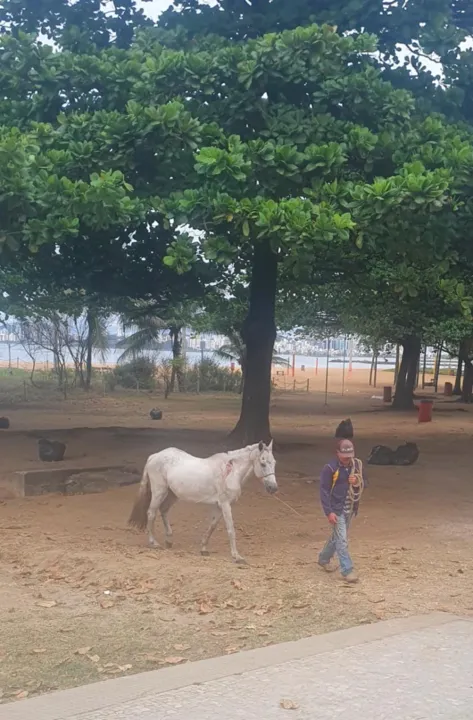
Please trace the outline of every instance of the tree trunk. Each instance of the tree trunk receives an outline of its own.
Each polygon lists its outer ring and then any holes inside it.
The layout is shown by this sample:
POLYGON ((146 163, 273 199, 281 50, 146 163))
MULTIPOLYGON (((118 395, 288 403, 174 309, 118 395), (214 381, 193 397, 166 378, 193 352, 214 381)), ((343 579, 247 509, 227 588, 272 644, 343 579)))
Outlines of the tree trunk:
POLYGON ((414 408, 413 398, 419 360, 421 349, 421 342, 419 337, 411 336, 404 339, 401 343, 403 347, 402 358, 397 380, 394 399, 392 405, 393 409, 404 410, 410 410, 414 408))
POLYGON ((434 377, 434 390, 436 394, 438 391, 438 386, 441 366, 442 350, 442 346, 440 346, 437 353, 434 377))
POLYGON ((277 258, 271 249, 269 241, 265 240, 258 243, 254 250, 248 314, 242 327, 242 337, 246 347, 246 363, 241 412, 239 420, 229 437, 231 444, 237 447, 262 441, 269 442, 271 438, 269 415, 270 409, 271 381, 271 373, 273 350, 276 337, 275 312, 275 302, 277 282, 277 258))
POLYGON ((369 385, 372 386, 373 382, 373 375, 374 369, 375 357, 374 353, 373 353, 371 361, 370 372, 369 381, 369 385))
POLYGON ((399 344, 396 344, 396 355, 395 362, 394 381, 394 385, 398 384, 397 383, 398 376, 399 372, 400 349, 400 348, 399 344))
POLYGON ((183 371, 181 363, 182 363, 182 338, 181 336, 182 328, 171 328, 170 333, 172 345, 172 354, 173 358, 172 365, 172 369, 170 385, 170 392, 174 392, 177 379, 178 392, 183 391, 183 371))
POLYGON ((95 325, 95 319, 93 314, 89 309, 86 316, 87 328, 86 366, 86 370, 84 386, 85 390, 89 391, 91 386, 92 372, 93 350, 95 325))
POLYGON ((239 394, 242 394, 244 386, 244 384, 246 373, 246 358, 242 357, 239 359, 239 363, 241 372, 241 376, 239 390, 239 394))
POLYGON ((461 353, 461 349, 460 347, 459 354, 455 382, 453 391, 453 395, 458 396, 462 395, 462 385, 463 363, 463 358, 461 353))
POLYGON ((425 388, 426 365, 427 361, 427 346, 425 346, 424 349, 423 367, 422 372, 422 390, 426 389, 425 388))
POLYGON ((463 362, 465 363, 462 390, 461 397, 461 401, 465 403, 473 403, 473 364, 469 358, 465 357, 463 362))

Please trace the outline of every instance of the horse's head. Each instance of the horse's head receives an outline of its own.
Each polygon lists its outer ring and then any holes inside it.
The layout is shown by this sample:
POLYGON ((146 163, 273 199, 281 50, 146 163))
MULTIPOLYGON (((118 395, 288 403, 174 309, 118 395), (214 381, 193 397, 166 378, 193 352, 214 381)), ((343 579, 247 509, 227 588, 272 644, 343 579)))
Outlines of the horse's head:
POLYGON ((256 477, 262 480, 266 490, 273 495, 278 489, 275 473, 276 462, 272 452, 273 442, 272 440, 268 446, 261 442, 257 445, 253 454, 253 470, 256 477))

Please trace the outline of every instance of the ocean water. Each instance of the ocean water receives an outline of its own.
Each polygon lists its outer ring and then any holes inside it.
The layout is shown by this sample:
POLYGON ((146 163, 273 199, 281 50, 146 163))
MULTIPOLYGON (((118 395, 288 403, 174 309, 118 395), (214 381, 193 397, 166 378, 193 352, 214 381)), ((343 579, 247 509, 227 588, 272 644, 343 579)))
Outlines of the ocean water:
MULTIPOLYGON (((21 345, 15 344, 0 343, 0 365, 11 363, 11 367, 22 367, 26 364, 30 364, 31 360, 21 345)), ((315 372, 316 365, 319 369, 325 368, 327 364, 327 356, 316 358, 312 356, 295 355, 295 364, 297 371, 304 365, 307 372, 315 372)), ((115 365, 122 351, 114 348, 109 350, 105 357, 105 365, 115 365)), ((370 358, 359 358, 353 358, 352 369, 370 369, 370 358)), ((230 362, 218 357, 210 349, 203 352, 203 358, 210 358, 223 366, 230 367, 230 362)), ((189 364, 195 364, 201 360, 202 354, 200 350, 188 350, 186 354, 189 364)), ((52 354, 41 350, 36 357, 36 362, 52 364, 53 359, 52 354)), ((378 362, 378 370, 394 368, 394 358, 386 362, 381 358, 378 362)), ((158 361, 171 358, 171 351, 161 351, 152 354, 158 361)), ((330 367, 337 368, 343 368, 343 358, 330 358, 330 367)), ((94 360, 95 365, 103 365, 102 357, 95 353, 94 360)), ((292 364, 292 355, 280 355, 292 364)), ((344 364, 348 370, 348 358, 344 364)))

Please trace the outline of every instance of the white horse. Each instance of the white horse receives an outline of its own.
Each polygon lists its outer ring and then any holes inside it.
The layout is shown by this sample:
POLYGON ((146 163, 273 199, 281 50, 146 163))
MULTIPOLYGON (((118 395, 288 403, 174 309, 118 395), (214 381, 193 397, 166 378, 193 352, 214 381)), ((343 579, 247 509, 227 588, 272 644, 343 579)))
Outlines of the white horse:
POLYGON ((262 481, 268 493, 275 493, 278 489, 275 473, 276 462, 273 455, 271 442, 267 447, 263 442, 248 446, 240 450, 217 454, 205 459, 198 458, 176 448, 168 448, 149 457, 144 469, 138 496, 129 519, 129 524, 142 529, 147 529, 150 547, 160 547, 154 536, 153 529, 158 509, 160 510, 165 531, 166 548, 172 548, 172 530, 167 516, 170 509, 178 499, 196 503, 202 503, 215 506, 211 523, 202 540, 201 555, 208 555, 208 542, 223 515, 230 543, 232 558, 237 564, 245 562, 237 550, 231 506, 240 496, 244 485, 253 474, 262 481))

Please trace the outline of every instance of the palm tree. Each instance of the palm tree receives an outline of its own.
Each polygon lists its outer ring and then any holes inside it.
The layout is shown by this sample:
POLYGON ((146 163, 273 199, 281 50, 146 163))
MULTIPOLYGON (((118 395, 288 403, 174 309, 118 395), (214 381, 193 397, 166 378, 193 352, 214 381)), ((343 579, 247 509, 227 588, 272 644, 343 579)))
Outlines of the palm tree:
POLYGON ((107 316, 90 308, 86 310, 87 335, 86 342, 86 370, 85 379, 81 378, 82 385, 86 390, 90 390, 92 375, 92 369, 93 351, 96 350, 100 355, 103 364, 105 361, 107 352, 109 348, 108 333, 107 316))
POLYGON ((172 371, 169 391, 173 393, 177 379, 178 390, 182 392, 184 385, 183 381, 182 332, 185 326, 191 324, 192 318, 198 310, 195 303, 183 302, 164 308, 158 308, 154 303, 143 301, 137 301, 132 303, 131 307, 122 313, 122 325, 125 330, 132 330, 131 334, 118 343, 117 347, 125 349, 117 361, 120 363, 159 346, 160 337, 164 331, 170 335, 172 355, 172 371))
MULTIPOLYGON (((241 379, 239 392, 242 392, 246 372, 247 360, 247 353, 246 346, 239 332, 234 330, 228 332, 227 336, 229 343, 223 345, 215 351, 216 355, 223 359, 238 363, 241 369, 241 379)), ((288 360, 277 355, 273 351, 272 364, 287 367, 291 366, 288 360)))

